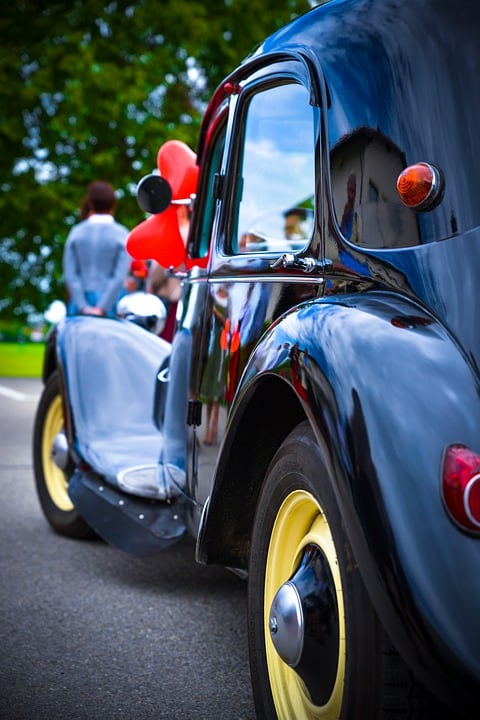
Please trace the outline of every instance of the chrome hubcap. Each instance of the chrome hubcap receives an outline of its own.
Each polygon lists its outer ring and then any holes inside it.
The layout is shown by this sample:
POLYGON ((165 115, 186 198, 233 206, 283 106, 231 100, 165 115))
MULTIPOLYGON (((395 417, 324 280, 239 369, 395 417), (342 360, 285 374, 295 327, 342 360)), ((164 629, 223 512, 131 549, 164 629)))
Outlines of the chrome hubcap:
POLYGON ((278 591, 273 601, 270 612, 269 623, 270 635, 275 649, 284 662, 294 669, 300 661, 303 649, 303 638, 304 634, 303 621, 303 614, 300 597, 294 584, 289 580, 278 591))
POLYGON ((55 437, 52 444, 51 454, 51 458, 55 465, 63 471, 66 471, 69 460, 69 451, 67 438, 64 432, 59 432, 55 437))
POLYGON ((270 608, 269 627, 270 635, 274 648, 282 660, 296 671, 305 684, 312 700, 316 705, 324 705, 332 694, 336 678, 339 652, 339 620, 334 581, 326 556, 317 545, 310 544, 305 547, 300 564, 292 578, 282 585, 277 592, 270 608))

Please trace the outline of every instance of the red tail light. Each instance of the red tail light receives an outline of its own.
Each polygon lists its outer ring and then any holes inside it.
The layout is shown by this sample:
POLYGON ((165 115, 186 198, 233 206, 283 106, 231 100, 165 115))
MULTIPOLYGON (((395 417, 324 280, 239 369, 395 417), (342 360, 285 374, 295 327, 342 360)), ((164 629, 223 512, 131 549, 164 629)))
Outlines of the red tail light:
POLYGON ((468 531, 480 534, 480 456, 463 445, 452 445, 447 450, 444 457, 442 491, 446 508, 451 516, 459 526, 468 531))

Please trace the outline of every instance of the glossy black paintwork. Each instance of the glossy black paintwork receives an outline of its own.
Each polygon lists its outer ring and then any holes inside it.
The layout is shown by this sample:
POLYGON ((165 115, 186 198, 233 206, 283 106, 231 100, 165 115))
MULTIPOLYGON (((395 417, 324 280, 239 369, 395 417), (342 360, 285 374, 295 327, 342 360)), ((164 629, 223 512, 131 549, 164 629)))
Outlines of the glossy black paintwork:
POLYGON ((470 0, 454 3, 444 0, 417 0, 407 3, 396 1, 345 0, 326 4, 282 30, 263 44, 261 52, 290 48, 305 52, 325 78, 329 96, 328 126, 330 151, 346 135, 362 127, 375 129, 404 151, 407 165, 425 158, 437 163, 447 177, 445 201, 436 211, 421 214, 423 241, 435 241, 451 235, 451 213, 457 218, 457 232, 461 233, 479 224, 480 212, 472 190, 476 182, 476 163, 479 159, 474 127, 479 108, 479 100, 476 86, 480 65, 476 32, 480 19, 480 7, 470 0))
MULTIPOLYGON (((419 308, 396 297, 379 294, 344 298, 342 304, 325 302, 300 308, 274 330, 271 344, 278 347, 294 343, 299 347, 291 379, 314 412, 318 432, 326 440, 335 463, 338 482, 337 493, 365 580, 382 613, 398 615, 389 630, 400 647, 422 634, 422 644, 415 650, 432 668, 431 647, 453 648, 478 678, 480 634, 476 627, 476 602, 466 603, 465 598, 479 597, 478 540, 460 534, 443 511, 438 487, 441 455, 450 438, 462 436, 462 442, 475 447, 480 419, 480 407, 471 400, 478 395, 478 382, 459 350, 450 342, 445 330, 419 308), (316 337, 332 337, 336 340, 317 345, 316 337)), ((259 356, 269 351, 259 347, 259 356)), ((261 367, 263 357, 255 360, 261 367)))
MULTIPOLYGON (((307 66, 318 135, 317 231, 305 253, 326 264, 309 278, 300 272, 272 270, 270 257, 232 257, 222 249, 228 242, 228 199, 223 202, 212 246, 204 330, 208 336, 215 287, 226 282, 230 287, 228 317, 237 319, 262 307, 262 292, 267 296, 261 332, 249 341, 241 335, 237 357, 226 357, 233 385, 228 392, 226 434, 216 460, 215 480, 197 545, 202 561, 245 565, 256 495, 271 452, 301 417, 307 417, 330 452, 338 483, 335 490, 355 553, 375 607, 397 647, 427 685, 453 706, 474 713, 480 684, 480 634, 476 620, 480 598, 479 539, 457 530, 444 510, 439 489, 443 451, 450 442, 460 442, 480 451, 479 319, 480 217, 476 131, 479 106, 477 32, 480 8, 475 2, 368 0, 329 2, 276 33, 231 78, 248 86, 249 77, 268 76, 270 61, 305 58, 297 77, 303 83, 307 66), (445 176, 444 200, 433 211, 416 214, 398 247, 383 247, 367 232, 359 247, 339 232, 341 209, 335 175, 339 148, 367 132, 383 147, 373 172, 379 172, 394 154, 396 167, 419 161, 435 162, 445 176), (252 284, 251 304, 245 288, 252 284)), ((201 135, 204 139, 225 94, 219 87, 201 135)), ((233 131, 227 138, 231 155, 242 126, 232 123, 233 131)), ((201 161, 208 158, 208 142, 201 142, 201 161)))
POLYGON ((480 25, 480 6, 473 2, 453 3, 443 0, 402 3, 395 1, 349 0, 329 3, 289 26, 264 44, 262 51, 270 52, 280 46, 304 49, 325 79, 330 101, 327 118, 329 152, 334 154, 337 143, 362 128, 375 129, 401 150, 406 165, 422 160, 437 164, 445 176, 445 197, 436 210, 418 214, 420 243, 434 243, 421 248, 374 253, 379 265, 374 268, 370 253, 362 257, 356 248, 350 250, 369 277, 399 285, 399 289, 413 294, 435 310, 478 364, 480 360, 479 313, 477 274, 480 268, 480 245, 476 232, 470 233, 480 224, 480 207, 476 191, 480 153, 476 136, 476 119, 480 110, 480 101, 476 88, 480 67, 480 57, 475 29, 480 25), (438 246, 438 240, 453 239, 438 246))

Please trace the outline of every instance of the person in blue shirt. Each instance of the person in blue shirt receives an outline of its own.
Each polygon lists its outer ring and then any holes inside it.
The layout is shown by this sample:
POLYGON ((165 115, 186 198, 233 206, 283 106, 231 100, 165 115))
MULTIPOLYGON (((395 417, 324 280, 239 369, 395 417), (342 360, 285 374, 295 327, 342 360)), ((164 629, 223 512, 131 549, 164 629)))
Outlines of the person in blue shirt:
POLYGON ((121 294, 126 277, 129 271, 131 259, 125 247, 129 230, 115 220, 116 196, 111 184, 103 180, 96 180, 89 185, 82 207, 82 213, 85 218, 71 229, 66 241, 63 258, 63 266, 64 280, 69 294, 68 315, 83 314, 110 316, 114 315, 116 303, 121 294))

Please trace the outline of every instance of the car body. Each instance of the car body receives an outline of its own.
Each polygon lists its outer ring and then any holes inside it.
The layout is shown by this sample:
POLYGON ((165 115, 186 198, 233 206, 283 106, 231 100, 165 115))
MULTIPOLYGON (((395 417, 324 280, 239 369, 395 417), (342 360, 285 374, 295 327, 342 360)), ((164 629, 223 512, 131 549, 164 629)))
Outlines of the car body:
POLYGON ((477 127, 480 7, 472 0, 331 0, 273 34, 218 87, 204 115, 197 152, 199 179, 189 236, 177 330, 188 335, 190 345, 188 485, 185 525, 197 541, 197 560, 222 565, 248 576, 252 678, 259 717, 380 718, 379 688, 387 637, 408 676, 414 675, 435 699, 422 717, 441 717, 436 700, 465 718, 479 717, 480 637, 478 610, 480 599, 480 525, 474 506, 465 526, 450 507, 444 478, 451 447, 470 451, 471 501, 475 504, 480 470, 479 319, 480 221, 477 127), (434 169, 427 202, 404 206, 396 186, 400 174, 421 162, 434 169), (295 235, 285 236, 285 222, 290 210, 297 212, 295 235))
MULTIPOLYGON (((215 480, 200 534, 198 553, 203 560, 248 569, 248 556, 255 505, 263 477, 275 450, 294 425, 305 418, 326 448, 335 468, 336 494, 350 542, 377 613, 410 664, 442 696, 454 703, 479 690, 480 648, 476 617, 480 596, 479 539, 458 529, 444 508, 441 491, 442 458, 448 445, 458 442, 480 450, 478 273, 480 269, 480 206, 477 195, 476 101, 471 100, 479 61, 474 29, 478 28, 479 12, 472 2, 328 2, 272 37, 220 87, 208 110, 199 148, 200 168, 204 168, 199 193, 202 210, 190 239, 190 256, 202 255, 204 237, 211 238, 209 265, 187 289, 201 294, 201 333, 206 336, 205 320, 214 317, 216 290, 228 287, 227 317, 240 334, 238 348, 225 358, 227 429, 216 463, 215 480), (282 253, 299 253, 276 231, 276 248, 240 252, 241 233, 265 210, 299 205, 315 209, 315 225, 299 255, 315 262, 313 270, 276 262, 282 253), (397 177, 404 168, 421 160, 439 166, 446 182, 442 199, 434 209, 422 212, 402 206, 396 191, 397 177), (354 240, 340 230, 348 176, 355 172, 359 196, 355 205, 362 231, 354 240), (221 176, 222 190, 213 208, 203 197, 214 170, 221 176)), ((197 344, 195 392, 203 401, 202 372, 210 357, 204 341, 197 344)), ((208 348, 215 347, 215 324, 211 324, 208 348)))

